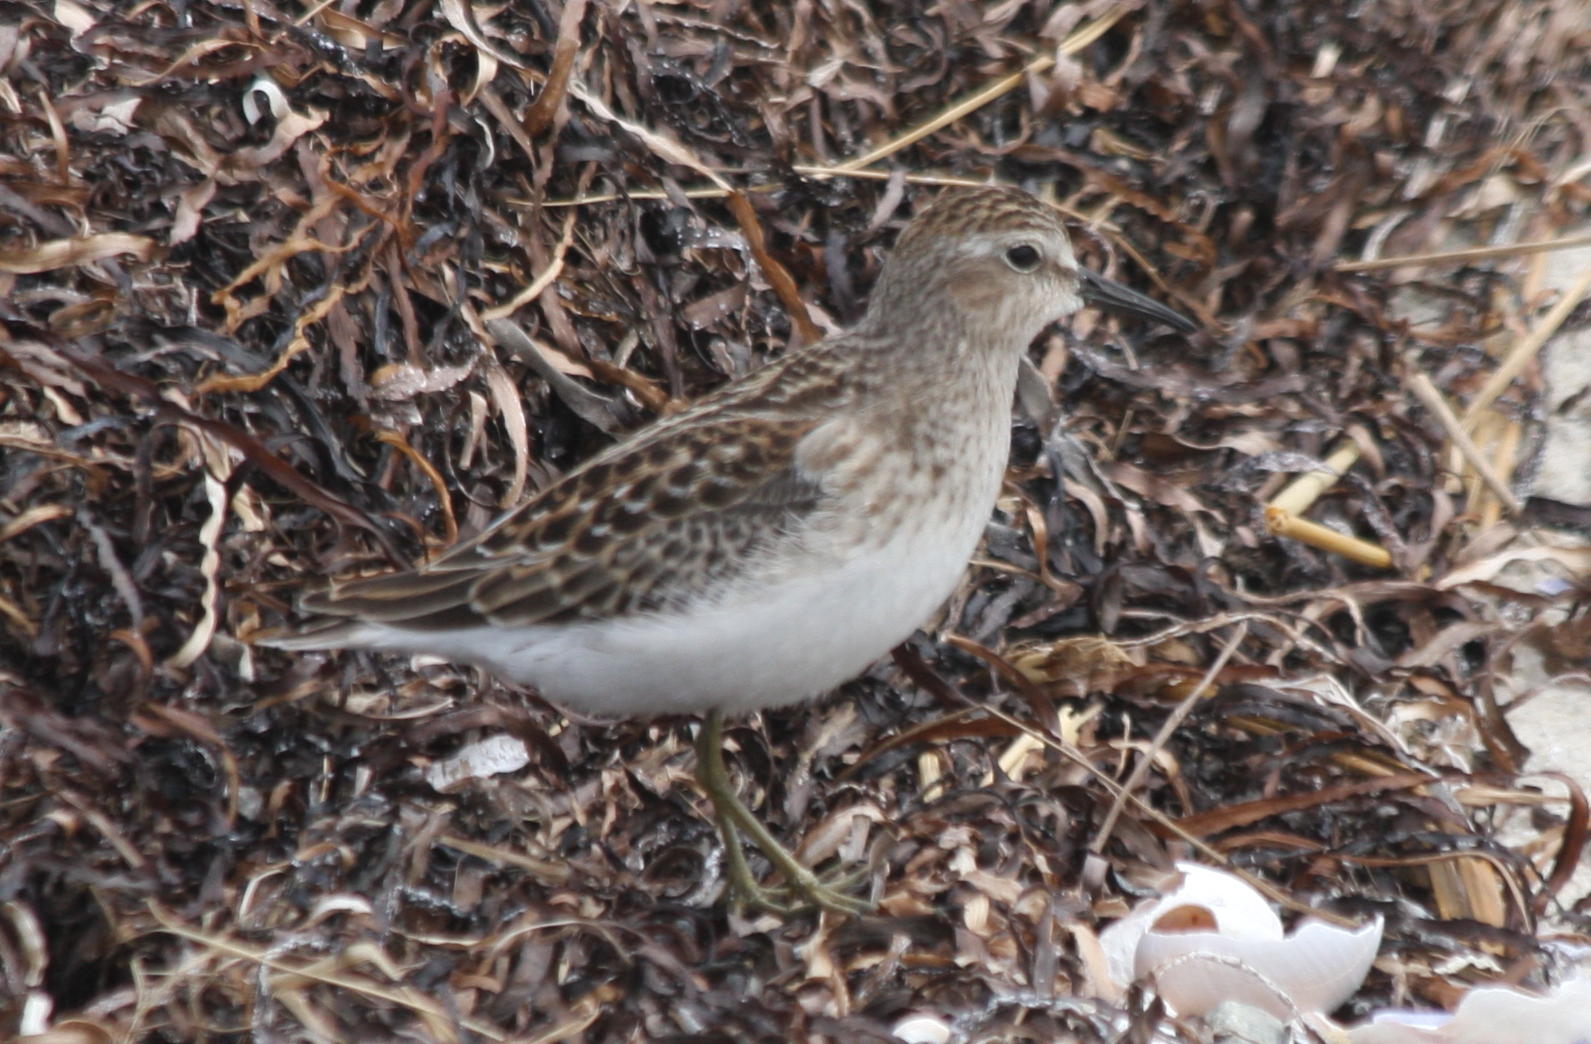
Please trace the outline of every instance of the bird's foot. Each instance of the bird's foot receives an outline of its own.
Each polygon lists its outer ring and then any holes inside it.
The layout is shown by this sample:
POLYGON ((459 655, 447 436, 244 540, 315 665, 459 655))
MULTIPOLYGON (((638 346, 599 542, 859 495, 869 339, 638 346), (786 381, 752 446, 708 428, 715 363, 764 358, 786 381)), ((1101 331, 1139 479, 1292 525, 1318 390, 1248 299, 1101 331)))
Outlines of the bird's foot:
POLYGON ((786 917, 813 908, 846 917, 859 916, 872 912, 877 904, 854 894, 870 877, 870 868, 860 864, 839 867, 827 874, 820 874, 801 864, 780 845, 780 850, 788 860, 772 860, 785 878, 783 883, 766 885, 757 880, 751 871, 740 845, 739 833, 732 823, 720 818, 719 826, 725 842, 730 882, 736 899, 744 904, 786 917))
POLYGON ((812 907, 846 916, 856 916, 873 910, 874 903, 846 893, 867 878, 867 868, 853 868, 825 879, 814 872, 784 847, 737 796, 722 758, 722 712, 710 710, 697 740, 698 778, 714 806, 714 817, 724 841, 730 881, 740 901, 784 915, 812 907), (750 869, 740 842, 742 834, 754 842, 785 882, 772 888, 757 881, 750 869))

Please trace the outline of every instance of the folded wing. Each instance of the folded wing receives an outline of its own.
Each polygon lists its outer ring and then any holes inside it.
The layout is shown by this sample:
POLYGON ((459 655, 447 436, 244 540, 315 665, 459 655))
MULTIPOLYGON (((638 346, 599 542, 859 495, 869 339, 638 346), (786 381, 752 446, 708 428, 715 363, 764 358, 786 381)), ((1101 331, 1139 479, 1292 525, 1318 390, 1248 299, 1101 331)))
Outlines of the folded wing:
POLYGON ((819 421, 738 416, 710 424, 665 428, 572 474, 504 517, 482 534, 420 569, 347 581, 303 599, 304 610, 337 619, 305 633, 306 640, 324 636, 329 646, 340 624, 354 619, 419 632, 488 623, 510 627, 570 620, 608 618, 686 605, 745 566, 771 537, 795 527, 824 503, 823 483, 797 466, 797 448, 819 421))

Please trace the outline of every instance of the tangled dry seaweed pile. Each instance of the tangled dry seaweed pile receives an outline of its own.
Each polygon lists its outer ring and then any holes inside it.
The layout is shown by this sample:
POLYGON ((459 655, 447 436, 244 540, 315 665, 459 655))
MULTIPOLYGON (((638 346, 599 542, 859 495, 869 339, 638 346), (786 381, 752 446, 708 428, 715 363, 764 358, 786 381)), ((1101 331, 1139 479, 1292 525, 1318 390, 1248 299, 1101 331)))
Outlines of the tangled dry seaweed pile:
POLYGON ((1538 644, 1558 671, 1583 670, 1588 628, 1568 549, 1533 552, 1562 583, 1523 593, 1499 581, 1503 564, 1542 529, 1587 524, 1574 505, 1502 501, 1462 471, 1423 380, 1509 465, 1532 466, 1542 387, 1529 359, 1489 387, 1506 353, 1552 304, 1518 257, 1370 267, 1345 262, 1550 238, 1587 220, 1591 34, 1577 0, 1278 4, 633 3, 191 3, 0 3, 0 1034, 62 1021, 53 1040, 880 1039, 905 1011, 940 1012, 972 1039, 1101 1040, 1167 1023, 1150 998, 1100 984, 1092 939, 1177 856, 1231 862, 1304 907, 1388 920, 1379 964, 1343 1017, 1393 1002, 1445 1006, 1470 982, 1552 978, 1544 917, 1572 936, 1588 918, 1555 898, 1584 840, 1585 808, 1542 799, 1501 714, 1513 655, 1538 644), (1195 339, 1083 318, 1037 343, 1016 411, 1013 475, 984 549, 934 634, 828 700, 736 724, 730 750, 745 794, 810 859, 870 859, 879 915, 858 921, 744 915, 725 904, 719 844, 689 779, 691 721, 585 722, 465 670, 358 655, 290 658, 246 643, 283 618, 297 583, 419 560, 640 423, 857 314, 893 231, 936 181, 995 177, 1050 195, 1071 214, 1085 262, 1200 317, 1195 339), (1270 531, 1286 514, 1356 537, 1361 562, 1270 531), (1276 508, 1278 489, 1331 455, 1347 473, 1313 502, 1276 508), (1533 809, 1529 841, 1503 844, 1494 827, 1509 808, 1533 809))

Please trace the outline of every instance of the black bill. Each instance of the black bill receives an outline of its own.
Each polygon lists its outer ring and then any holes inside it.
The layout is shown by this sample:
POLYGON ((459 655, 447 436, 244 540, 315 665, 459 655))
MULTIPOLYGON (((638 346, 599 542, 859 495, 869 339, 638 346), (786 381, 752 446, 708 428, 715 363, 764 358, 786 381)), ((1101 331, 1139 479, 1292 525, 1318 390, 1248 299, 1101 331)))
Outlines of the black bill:
POLYGON ((1182 332, 1192 332, 1197 328, 1194 323, 1177 312, 1144 295, 1086 269, 1079 268, 1080 292, 1085 302, 1120 313, 1138 316, 1157 321, 1182 332))

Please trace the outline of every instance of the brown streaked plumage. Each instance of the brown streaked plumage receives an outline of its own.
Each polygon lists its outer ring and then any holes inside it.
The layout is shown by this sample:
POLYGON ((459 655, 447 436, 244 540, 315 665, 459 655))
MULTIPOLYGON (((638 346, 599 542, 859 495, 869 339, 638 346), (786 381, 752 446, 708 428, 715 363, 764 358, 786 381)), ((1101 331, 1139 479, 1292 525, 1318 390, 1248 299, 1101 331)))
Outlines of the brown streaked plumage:
POLYGON ((431 654, 476 663, 582 710, 613 713, 705 711, 700 772, 717 814, 741 889, 756 892, 738 850, 738 833, 747 831, 795 888, 819 905, 854 912, 862 904, 820 883, 769 835, 729 790, 717 743, 723 715, 814 697, 860 672, 918 627, 952 591, 988 520, 1008 454, 1010 406, 1020 357, 1044 326, 1077 310, 1085 293, 1183 327, 1175 313, 1080 270, 1053 209, 1019 190, 988 187, 947 191, 904 229, 858 327, 798 351, 633 434, 498 520, 484 533, 418 570, 347 581, 302 601, 322 621, 301 633, 272 643, 290 649, 362 647, 431 654))

